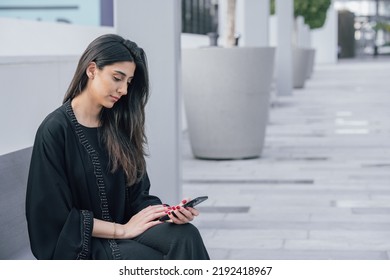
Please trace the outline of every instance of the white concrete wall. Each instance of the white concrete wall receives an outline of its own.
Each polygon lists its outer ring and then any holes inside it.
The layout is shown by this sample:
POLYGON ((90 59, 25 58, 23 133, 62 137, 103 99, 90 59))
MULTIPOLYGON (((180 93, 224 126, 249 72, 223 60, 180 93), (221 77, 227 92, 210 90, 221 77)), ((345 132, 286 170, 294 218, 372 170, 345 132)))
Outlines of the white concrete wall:
POLYGON ((114 27, 99 27, 75 25, 62 23, 22 20, 7 18, 0 18, 0 56, 34 56, 63 55, 80 55, 91 41, 100 35, 107 33, 116 33, 114 27))
POLYGON ((1 87, 0 96, 1 100, 0 121, 0 126, 2 131, 0 141, 0 155, 2 155, 32 146, 37 128, 46 116, 49 113, 62 104, 62 99, 75 70, 78 57, 56 56, 47 57, 33 56, 25 56, 23 57, 0 57, 0 83, 1 87))
POLYGON ((1 89, 0 93, 2 109, 0 111, 0 126, 4 131, 0 141, 0 155, 16 151, 33 145, 36 129, 46 115, 62 104, 63 97, 75 70, 78 59, 88 44, 99 35, 107 33, 115 33, 115 28, 70 25, 62 23, 44 22, 6 18, 0 18, 0 79, 1 89))

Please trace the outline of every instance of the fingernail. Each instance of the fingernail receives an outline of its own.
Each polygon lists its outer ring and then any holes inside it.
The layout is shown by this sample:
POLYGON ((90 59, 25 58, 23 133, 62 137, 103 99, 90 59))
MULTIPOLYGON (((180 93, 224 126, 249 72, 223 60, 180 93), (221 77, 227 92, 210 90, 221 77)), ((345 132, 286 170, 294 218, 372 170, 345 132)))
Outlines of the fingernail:
POLYGON ((171 215, 171 212, 168 212, 168 215, 171 215))
POLYGON ((180 206, 176 206, 176 209, 180 210, 178 209, 182 208, 180 206))
POLYGON ((187 200, 182 200, 182 204, 188 203, 187 202, 187 200))
POLYGON ((168 214, 169 212, 170 211, 165 211, 165 214, 168 214))
POLYGON ((176 207, 174 206, 171 208, 174 210, 176 210, 176 207))
POLYGON ((172 210, 172 207, 168 207, 168 210, 172 210))
POLYGON ((163 206, 168 207, 170 205, 166 204, 163 204, 163 206))

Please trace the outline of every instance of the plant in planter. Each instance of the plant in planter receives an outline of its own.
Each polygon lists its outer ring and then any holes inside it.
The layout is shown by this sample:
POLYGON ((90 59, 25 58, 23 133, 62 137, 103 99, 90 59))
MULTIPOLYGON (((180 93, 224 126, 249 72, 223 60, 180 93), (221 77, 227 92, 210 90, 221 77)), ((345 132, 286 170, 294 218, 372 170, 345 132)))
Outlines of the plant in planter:
POLYGON ((207 47, 192 49, 182 49, 182 76, 184 99, 189 135, 192 151, 195 157, 206 159, 237 159, 259 157, 262 151, 268 118, 270 90, 274 65, 275 48, 267 47, 237 47, 237 38, 235 34, 235 0, 229 0, 226 19, 228 32, 226 47, 207 47))
MULTIPOLYGON (((294 0, 294 17, 303 16, 305 22, 311 29, 315 29, 320 28, 325 24, 327 12, 331 4, 331 0, 294 0)), ((275 14, 275 0, 271 0, 270 4, 271 14, 275 14)))
POLYGON ((321 28, 324 24, 326 20, 327 12, 331 4, 331 0, 318 0, 314 1, 310 0, 294 0, 294 13, 295 17, 299 16, 303 16, 305 23, 311 28, 309 29, 314 29, 321 28))
MULTIPOLYGON (((305 24, 307 24, 311 30, 321 28, 324 24, 326 20, 327 12, 331 4, 331 0, 294 0, 294 15, 295 19, 302 15, 305 24)), ((295 46, 293 58, 294 76, 294 88, 303 88, 305 83, 306 79, 310 77, 314 67, 315 49, 307 47, 297 47, 297 29, 295 25, 294 32, 295 30, 294 43, 295 46)), ((271 14, 275 14, 275 0, 271 0, 271 14)))
MULTIPOLYGON (((314 1, 308 0, 294 0, 294 17, 302 16, 305 23, 309 26, 310 30, 321 28, 325 23, 327 15, 327 12, 332 2, 331 0, 318 0, 314 1)), ((309 78, 313 71, 315 56, 315 49, 311 48, 307 48, 308 56, 308 65, 306 73, 305 78, 309 78)))

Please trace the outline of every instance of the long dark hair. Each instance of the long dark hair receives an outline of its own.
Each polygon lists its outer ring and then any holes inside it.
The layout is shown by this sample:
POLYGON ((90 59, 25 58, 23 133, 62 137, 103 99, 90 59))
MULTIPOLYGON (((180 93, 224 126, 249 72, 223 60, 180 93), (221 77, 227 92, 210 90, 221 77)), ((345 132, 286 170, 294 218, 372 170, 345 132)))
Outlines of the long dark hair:
POLYGON ((145 108, 149 95, 149 81, 146 56, 144 51, 133 42, 115 34, 107 34, 99 37, 92 41, 82 55, 80 59, 73 78, 67 91, 64 98, 64 103, 80 94, 86 87, 88 79, 86 72, 88 65, 94 61, 100 70, 105 66, 118 62, 127 61, 134 62, 136 65, 134 76, 127 90, 127 95, 122 96, 111 109, 103 108, 100 114, 101 134, 101 140, 105 145, 109 154, 111 170, 112 172, 116 171, 119 167, 123 168, 127 179, 127 186, 139 182, 146 172, 145 151, 145 147, 147 140, 145 133, 145 108))

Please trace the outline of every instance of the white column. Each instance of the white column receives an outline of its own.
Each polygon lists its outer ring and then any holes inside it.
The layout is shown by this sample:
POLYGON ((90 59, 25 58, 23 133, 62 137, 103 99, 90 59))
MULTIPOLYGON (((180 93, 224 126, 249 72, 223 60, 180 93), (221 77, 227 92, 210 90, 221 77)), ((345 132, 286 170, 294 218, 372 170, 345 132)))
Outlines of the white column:
POLYGON ((298 16, 295 20, 296 31, 297 47, 305 48, 309 48, 311 47, 310 38, 310 28, 306 23, 305 25, 304 19, 302 16, 298 16))
POLYGON ((271 15, 269 19, 269 43, 271 47, 277 47, 277 18, 275 14, 273 15, 271 15))
MULTIPOLYGON (((305 27, 304 18, 301 16, 297 16, 299 17, 295 18, 294 23, 295 30, 294 34, 296 42, 295 41, 296 47, 300 47, 304 48, 305 47, 304 42, 304 25, 305 27)), ((294 43, 294 40, 293 41, 294 43)))
POLYGON ((292 70, 293 66, 292 51, 292 41, 294 20, 293 17, 293 0, 276 0, 277 31, 278 32, 277 39, 276 64, 277 93, 277 94, 281 96, 285 96, 292 95, 293 85, 293 75, 292 70))
POLYGON ((237 0, 236 31, 241 37, 239 41, 239 46, 251 46, 264 47, 269 46, 269 27, 270 5, 270 0, 237 0))
POLYGON ((310 26, 306 24, 305 23, 304 30, 304 34, 303 39, 305 46, 305 47, 309 48, 313 47, 311 45, 311 33, 310 26))
POLYGON ((180 106, 181 102, 179 94, 180 90, 180 68, 181 0, 131 0, 115 0, 114 5, 114 24, 119 35, 134 41, 145 50, 148 59, 151 91, 151 95, 146 110, 146 131, 149 143, 149 156, 147 160, 149 176, 151 181, 151 193, 160 197, 165 203, 172 204, 178 203, 182 197, 181 190, 181 140, 181 111, 180 106))

